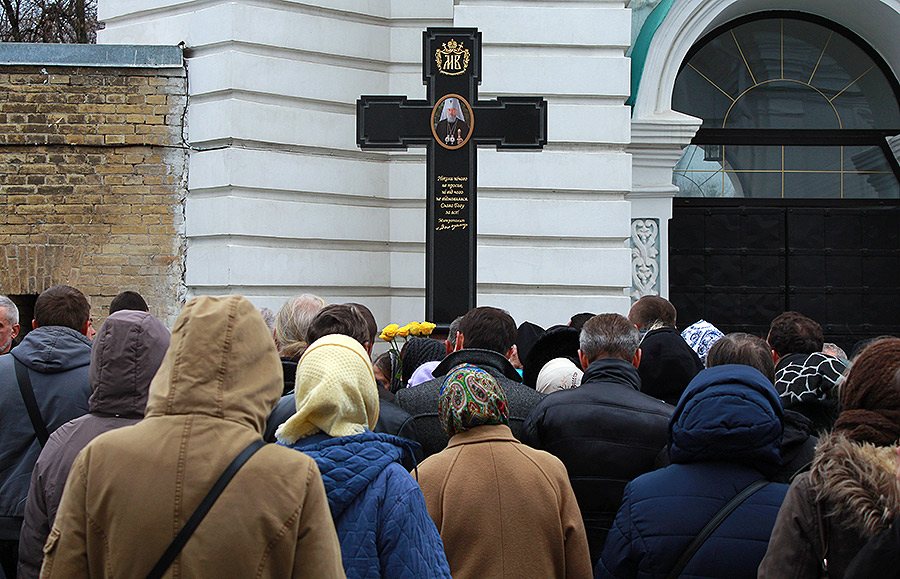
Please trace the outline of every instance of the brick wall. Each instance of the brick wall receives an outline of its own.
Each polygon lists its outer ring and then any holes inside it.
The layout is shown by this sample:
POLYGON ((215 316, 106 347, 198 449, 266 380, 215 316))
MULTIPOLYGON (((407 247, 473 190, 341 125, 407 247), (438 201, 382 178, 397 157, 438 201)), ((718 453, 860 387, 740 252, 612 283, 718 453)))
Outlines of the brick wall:
POLYGON ((0 66, 0 294, 37 294, 55 284, 69 284, 82 290, 90 299, 96 328, 105 316, 111 299, 122 289, 138 290, 151 306, 151 312, 170 326, 183 301, 183 202, 186 190, 186 151, 182 147, 182 127, 187 97, 184 68, 145 69, 44 66, 0 66))

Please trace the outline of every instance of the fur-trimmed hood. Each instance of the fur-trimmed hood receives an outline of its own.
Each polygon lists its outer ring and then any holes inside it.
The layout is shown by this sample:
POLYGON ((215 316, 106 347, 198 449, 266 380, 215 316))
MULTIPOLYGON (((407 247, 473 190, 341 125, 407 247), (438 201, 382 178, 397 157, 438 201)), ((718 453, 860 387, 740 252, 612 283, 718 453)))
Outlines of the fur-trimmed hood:
POLYGON ((809 475, 812 490, 816 493, 816 499, 826 501, 830 509, 827 514, 838 520, 842 526, 856 531, 863 537, 870 537, 887 528, 900 513, 900 486, 897 481, 898 459, 898 446, 881 447, 868 443, 857 443, 838 433, 825 435, 820 439, 809 475))

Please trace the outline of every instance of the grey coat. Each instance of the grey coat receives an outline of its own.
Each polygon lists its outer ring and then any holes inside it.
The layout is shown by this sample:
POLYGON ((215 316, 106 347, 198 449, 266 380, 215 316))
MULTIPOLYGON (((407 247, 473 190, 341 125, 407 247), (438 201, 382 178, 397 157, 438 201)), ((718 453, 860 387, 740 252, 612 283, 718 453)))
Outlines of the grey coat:
POLYGON ((51 433, 64 423, 88 412, 88 399, 90 395, 88 376, 92 341, 75 330, 60 326, 44 326, 31 331, 16 348, 8 354, 0 356, 0 476, 0 540, 18 541, 31 473, 41 449, 16 380, 14 359, 21 361, 27 368, 41 415, 51 433))
POLYGON ((518 373, 508 360, 498 353, 483 349, 465 348, 448 355, 433 371, 434 379, 414 387, 399 390, 396 395, 398 404, 413 417, 419 441, 423 447, 423 452, 426 458, 441 451, 446 447, 449 440, 440 423, 438 405, 442 383, 446 375, 456 366, 462 364, 471 364, 491 374, 503 389, 507 398, 509 413, 509 425, 514 436, 520 440, 524 422, 534 407, 546 396, 522 384, 518 373))
POLYGON ((43 547, 55 517, 70 468, 81 449, 102 433, 138 422, 143 417, 150 383, 160 365, 169 344, 169 333, 160 321, 145 312, 123 310, 113 314, 105 321, 95 339, 91 355, 90 375, 91 395, 89 401, 90 413, 66 423, 53 432, 35 464, 28 493, 19 547, 18 578, 35 578, 39 576, 43 555, 43 547))

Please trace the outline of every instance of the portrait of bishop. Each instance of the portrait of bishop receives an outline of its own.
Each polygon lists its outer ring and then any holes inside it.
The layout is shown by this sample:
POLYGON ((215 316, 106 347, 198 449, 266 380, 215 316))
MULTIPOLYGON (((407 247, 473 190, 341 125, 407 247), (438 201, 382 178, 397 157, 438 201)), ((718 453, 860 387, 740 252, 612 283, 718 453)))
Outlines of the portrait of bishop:
POLYGON ((443 100, 441 116, 436 126, 436 132, 438 139, 442 141, 445 145, 452 147, 463 143, 468 135, 469 131, 469 127, 464 118, 464 115, 459 100, 455 97, 448 97, 443 100))

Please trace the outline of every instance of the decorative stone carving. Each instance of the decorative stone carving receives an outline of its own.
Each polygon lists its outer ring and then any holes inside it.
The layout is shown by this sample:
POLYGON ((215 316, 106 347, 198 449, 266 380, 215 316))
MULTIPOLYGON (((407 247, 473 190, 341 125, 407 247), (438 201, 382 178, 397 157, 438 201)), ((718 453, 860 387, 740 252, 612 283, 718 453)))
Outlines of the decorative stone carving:
POLYGON ((632 276, 633 284, 631 294, 632 299, 636 300, 647 295, 659 295, 660 291, 659 232, 659 219, 632 219, 632 276))

